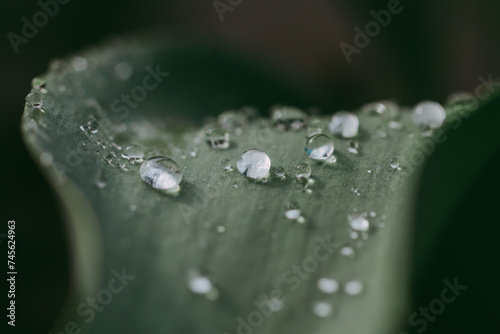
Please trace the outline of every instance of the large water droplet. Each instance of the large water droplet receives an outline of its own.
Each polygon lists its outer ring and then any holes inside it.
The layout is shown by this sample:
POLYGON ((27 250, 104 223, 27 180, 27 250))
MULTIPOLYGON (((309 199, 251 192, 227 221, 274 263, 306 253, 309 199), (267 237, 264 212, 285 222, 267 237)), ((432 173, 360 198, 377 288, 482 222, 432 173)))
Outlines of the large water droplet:
POLYGON ((320 291, 324 292, 322 293, 330 294, 335 292, 339 289, 339 285, 338 281, 332 278, 325 277, 320 279, 319 278, 317 285, 320 291))
POLYGON ((209 129, 206 133, 206 143, 211 147, 215 149, 226 149, 228 148, 230 143, 229 140, 229 132, 228 134, 225 130, 219 129, 209 129))
POLYGON ((131 145, 126 147, 121 156, 127 159, 132 163, 135 162, 142 162, 144 158, 144 152, 140 146, 136 145, 131 145))
POLYGON ((43 104, 43 99, 41 95, 37 93, 29 93, 25 98, 26 103, 30 106, 35 108, 40 109, 43 104))
POLYGON ((303 128, 307 119, 307 114, 301 110, 297 108, 289 106, 279 106, 273 108, 271 113, 272 117, 272 123, 275 128, 280 131, 295 131, 299 130, 303 128))
POLYGON ((304 163, 301 163, 297 165, 295 169, 295 175, 297 179, 306 179, 310 177, 312 172, 311 167, 308 165, 304 163))
POLYGON ((349 222, 350 227, 354 230, 356 231, 365 232, 363 231, 368 231, 370 227, 370 223, 369 222, 366 218, 361 215, 356 215, 358 216, 350 217, 349 222))
POLYGON ((415 124, 421 128, 437 128, 441 126, 446 118, 446 114, 444 109, 439 103, 430 101, 425 101, 420 103, 413 109, 412 114, 412 119, 415 124))
POLYGON ((336 134, 334 135, 339 135, 345 138, 351 138, 356 136, 358 132, 359 126, 359 119, 355 114, 347 112, 342 111, 336 113, 332 118, 328 126, 331 133, 336 134))
POLYGON ((161 156, 157 156, 148 159, 143 162, 140 168, 140 175, 142 180, 154 188, 164 190, 171 190, 176 188, 181 182, 183 174, 178 164, 173 160, 169 158, 161 156))
POLYGON ((325 160, 329 158, 333 154, 334 150, 334 146, 333 142, 330 137, 323 134, 317 134, 307 139, 305 147, 305 151, 310 158, 314 160, 325 160))
POLYGON ((349 295, 359 295, 363 290, 363 283, 358 280, 351 280, 345 284, 344 289, 345 293, 349 295))
POLYGON ((266 153, 256 149, 251 149, 244 152, 240 157, 237 162, 237 167, 240 173, 250 178, 255 179, 262 179, 268 176, 271 165, 271 161, 269 157, 266 153))

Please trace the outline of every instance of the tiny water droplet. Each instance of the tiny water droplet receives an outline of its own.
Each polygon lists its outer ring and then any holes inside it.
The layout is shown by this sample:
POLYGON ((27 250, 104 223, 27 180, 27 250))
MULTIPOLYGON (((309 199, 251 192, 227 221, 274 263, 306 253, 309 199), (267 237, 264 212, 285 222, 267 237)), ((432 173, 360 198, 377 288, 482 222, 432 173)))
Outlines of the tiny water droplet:
POLYGON ((138 145, 128 145, 124 150, 122 154, 122 157, 129 160, 131 163, 138 162, 142 162, 144 158, 144 152, 142 148, 138 145))
POLYGON ((338 281, 332 278, 326 277, 319 279, 317 285, 320 291, 324 292, 322 293, 330 294, 335 292, 339 289, 339 285, 338 281))
POLYGON ((315 135, 323 133, 326 127, 326 125, 321 119, 315 118, 314 119, 310 119, 308 123, 307 133, 308 137, 311 137, 315 135))
POLYGON ((363 290, 363 283, 358 280, 351 280, 345 284, 344 289, 345 293, 352 296, 359 295, 363 290))
POLYGON ((354 230, 357 231, 361 232, 368 231, 370 227, 370 223, 369 222, 366 218, 361 215, 356 215, 358 216, 350 217, 349 222, 350 227, 354 230))
POLYGON ((301 214, 301 211, 298 209, 290 209, 285 211, 285 217, 290 220, 295 220, 299 218, 301 214))
POLYGON ((340 251, 340 254, 347 257, 352 257, 356 254, 355 253, 353 248, 349 246, 344 246, 346 247, 342 247, 340 251))
POLYGON ((232 170, 231 165, 231 161, 228 159, 224 159, 221 161, 222 167, 223 169, 229 171, 231 171, 232 170))
POLYGON ((31 84, 33 88, 34 89, 41 92, 41 93, 45 94, 47 93, 46 86, 46 82, 45 80, 41 78, 35 77, 36 78, 32 79, 31 84))
POLYGON ((366 171, 370 174, 372 173, 372 170, 370 170, 366 171))
POLYGON ((265 152, 255 149, 251 149, 244 152, 237 161, 237 167, 239 172, 247 177, 258 180, 265 178, 268 176, 271 165, 271 161, 269 157, 265 152))
POLYGON ((359 234, 357 232, 353 231, 352 230, 349 234, 349 236, 351 239, 355 239, 354 240, 359 238, 359 234))
POLYGON ((277 167, 275 171, 275 175, 279 178, 285 178, 285 169, 283 167, 279 166, 280 167, 277 167))
POLYGON ((43 152, 40 156, 39 160, 41 165, 46 167, 51 165, 53 161, 53 156, 52 154, 47 152, 43 152))
POLYGON ((100 189, 105 188, 107 184, 106 181, 106 176, 101 172, 96 178, 95 183, 96 187, 100 189))
POLYGON ((37 93, 29 93, 25 98, 25 102, 30 106, 39 109, 42 107, 43 103, 43 99, 41 95, 37 93))
POLYGON ((289 106, 277 106, 272 109, 271 114, 272 119, 272 123, 275 128, 280 131, 295 131, 299 130, 303 128, 307 119, 307 114, 301 110, 297 108, 289 106))
POLYGON ((143 162, 140 168, 140 175, 143 181, 156 189, 168 190, 175 189, 181 182, 183 175, 179 165, 172 159, 162 156, 157 156, 148 159, 143 162))
POLYGON ((376 217, 376 212, 375 211, 371 211, 369 214, 369 216, 373 218, 376 217))
POLYGON ((297 165, 295 169, 295 175, 297 179, 302 179, 302 178, 306 179, 310 177, 312 172, 311 167, 308 165, 304 163, 301 163, 297 165))
POLYGON ((326 158, 326 163, 331 164, 333 164, 337 162, 337 160, 336 156, 332 155, 327 159, 326 158))
POLYGON ((322 318, 326 318, 331 316, 333 311, 333 306, 328 302, 316 302, 313 306, 313 312, 317 317, 322 318))
POLYGON ((356 140, 349 140, 347 143, 347 148, 348 152, 352 153, 353 154, 358 154, 358 150, 359 144, 356 140))
POLYGON ((333 154, 334 150, 334 146, 333 142, 330 137, 323 134, 317 134, 307 139, 305 146, 306 153, 311 159, 316 160, 325 160, 329 158, 333 154))
POLYGON ((297 221, 297 223, 301 224, 305 223, 306 220, 305 219, 303 216, 299 216, 301 217, 298 217, 296 221, 297 221))
POLYGON ((388 124, 389 128, 396 130, 401 130, 403 127, 404 126, 400 123, 395 121, 390 121, 388 124))
POLYGON ((329 129, 332 134, 339 135, 345 138, 351 138, 356 136, 358 132, 359 126, 359 119, 355 114, 343 111, 340 111, 335 114, 328 125, 329 129))
POLYGON ((128 63, 124 62, 119 62, 121 63, 116 64, 113 69, 113 73, 114 77, 120 81, 124 81, 130 78, 133 72, 133 69, 128 63))
POLYGON ((200 273, 195 270, 192 270, 189 275, 188 284, 188 286, 191 291, 196 294, 205 294, 209 293, 212 289, 213 285, 210 279, 206 276, 201 275, 200 273))
POLYGON ((131 205, 130 206, 130 210, 133 212, 137 210, 137 206, 133 204, 131 205))
POLYGON ((86 59, 82 57, 75 57, 72 61, 71 63, 74 70, 78 72, 81 72, 87 69, 88 63, 86 59))
POLYGON ((424 101, 415 106, 412 112, 412 119, 415 124, 421 128, 426 129, 430 128, 431 129, 440 127, 443 124, 446 117, 446 114, 444 109, 439 103, 431 101, 424 101))
POLYGON ((225 227, 221 225, 220 225, 216 227, 217 231, 217 232, 222 234, 223 233, 226 231, 225 227))
POLYGON ((225 149, 229 148, 230 141, 229 140, 229 133, 224 130, 220 129, 209 129, 206 133, 206 142, 211 148, 218 149, 225 149))
POLYGON ((391 168, 396 169, 399 167, 400 163, 399 159, 395 158, 392 158, 389 163, 391 168))

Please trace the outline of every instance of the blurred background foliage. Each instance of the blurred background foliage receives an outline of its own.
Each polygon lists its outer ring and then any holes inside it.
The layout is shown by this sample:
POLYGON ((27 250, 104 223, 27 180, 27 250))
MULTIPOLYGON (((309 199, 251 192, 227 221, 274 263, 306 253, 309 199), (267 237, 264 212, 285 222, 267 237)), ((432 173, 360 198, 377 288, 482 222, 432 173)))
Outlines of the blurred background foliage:
MULTIPOLYGON (((402 104, 411 105, 423 99, 431 99, 443 102, 450 93, 459 90, 472 90, 478 83, 478 76, 500 75, 500 2, 489 0, 402 1, 403 9, 359 55, 354 54, 352 64, 347 64, 339 47, 340 42, 353 43, 355 26, 363 27, 372 18, 369 11, 387 8, 387 1, 293 0, 245 0, 221 22, 210 0, 164 0, 122 1, 72 0, 60 7, 58 14, 15 54, 6 36, 10 32, 20 34, 23 15, 30 19, 40 8, 36 1, 20 0, 2 3, 0 26, 2 30, 0 76, 2 149, 7 158, 2 164, 2 220, 15 219, 18 223, 18 292, 18 322, 31 324, 33 332, 48 332, 69 289, 69 262, 61 215, 51 191, 25 150, 20 138, 19 124, 25 94, 29 91, 31 78, 46 71, 49 61, 103 41, 107 38, 144 30, 155 29, 172 34, 201 40, 205 43, 221 43, 281 72, 289 74, 313 104, 327 112, 358 107, 370 100, 393 98, 402 104)), ((426 305, 440 293, 443 279, 458 276, 470 287, 459 302, 451 305, 425 332, 479 333, 500 331, 500 308, 497 301, 499 296, 498 239, 500 224, 495 204, 499 203, 499 159, 492 159, 479 179, 473 185, 443 238, 432 262, 424 272, 418 273, 414 288, 415 305, 426 305)), ((474 147, 464 147, 464 160, 474 147)))

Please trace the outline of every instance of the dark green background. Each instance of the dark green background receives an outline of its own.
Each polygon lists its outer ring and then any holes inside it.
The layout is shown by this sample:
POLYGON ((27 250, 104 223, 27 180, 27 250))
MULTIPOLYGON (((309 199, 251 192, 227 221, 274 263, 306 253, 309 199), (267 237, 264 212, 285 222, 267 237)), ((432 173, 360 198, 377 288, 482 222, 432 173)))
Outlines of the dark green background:
MULTIPOLYGON (((53 194, 25 150, 20 138, 19 124, 24 96, 29 91, 31 78, 46 71, 50 60, 101 42, 107 38, 142 30, 157 29, 177 37, 202 40, 206 43, 221 43, 281 72, 290 73, 313 105, 330 113, 338 109, 356 108, 368 101, 385 98, 394 98, 402 104, 410 105, 426 98, 444 102, 448 94, 457 90, 471 90, 479 83, 478 76, 500 76, 500 2, 483 0, 401 1, 404 8, 380 34, 348 65, 343 57, 338 44, 344 41, 352 44, 355 26, 363 27, 371 18, 370 11, 386 8, 387 1, 348 1, 246 0, 232 12, 226 13, 224 22, 220 22, 211 0, 173 1, 144 0, 139 2, 122 1, 73 0, 60 6, 59 13, 26 45, 21 45, 19 53, 15 55, 6 36, 10 32, 20 33, 23 15, 30 19, 40 8, 35 1, 11 1, 2 3, 0 24, 2 28, 0 75, 2 152, 4 158, 1 165, 2 184, 1 221, 17 220, 18 306, 18 324, 29 324, 32 332, 48 332, 69 287, 69 265, 62 220, 53 194)), ((427 304, 441 292, 443 279, 458 276, 470 288, 428 328, 426 333, 483 333, 500 331, 499 283, 500 279, 498 264, 500 225, 497 210, 500 186, 498 175, 500 160, 496 154, 467 194, 443 236, 432 262, 424 272, 415 273, 414 292, 414 309, 427 304)), ((463 146, 464 160, 474 147, 463 146)), ((6 228, 3 222, 0 233, 5 233, 6 228)), ((0 239, 3 250, 6 244, 5 239, 0 239)), ((458 180, 462 175, 452 175, 458 180)))

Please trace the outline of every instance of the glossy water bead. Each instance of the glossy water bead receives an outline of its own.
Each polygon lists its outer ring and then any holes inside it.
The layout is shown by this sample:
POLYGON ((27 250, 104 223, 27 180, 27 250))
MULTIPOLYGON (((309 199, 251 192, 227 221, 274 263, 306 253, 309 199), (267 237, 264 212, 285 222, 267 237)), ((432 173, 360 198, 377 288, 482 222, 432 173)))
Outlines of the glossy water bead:
POLYGON ((445 110, 439 103, 431 101, 423 101, 414 108, 412 112, 412 119, 415 124, 421 128, 437 128, 441 126, 444 122, 446 115, 445 110))
POLYGON ((277 106, 272 109, 271 115, 272 119, 272 123, 275 128, 280 131, 294 131, 299 130, 304 127, 305 123, 307 119, 307 114, 301 110, 297 108, 289 106, 277 106))
POLYGON ((230 143, 229 138, 229 133, 224 130, 220 129, 209 129, 206 133, 206 142, 211 148, 218 149, 225 149, 229 148, 230 143))
POLYGON ((311 159, 316 160, 325 160, 329 158, 333 154, 334 150, 334 146, 333 142, 330 137, 323 134, 316 134, 307 139, 305 146, 305 152, 311 159))
POLYGON ((30 106, 36 108, 40 109, 43 103, 43 99, 41 95, 37 93, 29 93, 25 98, 26 103, 30 106))
POLYGON ((128 145, 124 150, 122 154, 122 156, 132 162, 142 162, 144 158, 144 152, 140 146, 136 145, 128 145))
POLYGON ((295 175, 297 179, 302 179, 302 178, 306 179, 310 177, 312 172, 311 167, 308 165, 304 163, 301 163, 297 165, 295 169, 295 175))
POLYGON ((157 156, 148 159, 143 162, 140 168, 140 175, 143 181, 156 189, 167 190, 175 189, 181 182, 183 175, 179 165, 173 160, 167 157, 161 156, 157 156))
POLYGON ((359 119, 355 114, 343 111, 340 111, 335 114, 328 125, 329 130, 332 134, 339 135, 345 138, 351 138, 356 136, 358 132, 359 126, 359 119))
POLYGON ((247 177, 254 179, 262 179, 268 176, 271 165, 271 161, 269 157, 265 152, 255 149, 251 149, 244 152, 237 161, 237 167, 239 172, 247 177))

